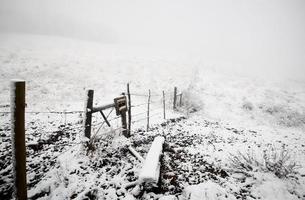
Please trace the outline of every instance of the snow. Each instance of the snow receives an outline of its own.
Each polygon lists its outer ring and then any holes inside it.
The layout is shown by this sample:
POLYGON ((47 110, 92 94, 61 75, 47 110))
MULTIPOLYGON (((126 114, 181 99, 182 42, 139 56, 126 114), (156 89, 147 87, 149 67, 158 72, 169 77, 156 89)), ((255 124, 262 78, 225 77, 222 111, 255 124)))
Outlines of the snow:
MULTIPOLYGON (((14 34, 0 34, 0 105, 7 105, 10 101, 10 80, 16 77, 27 81, 27 104, 26 111, 58 111, 69 110, 84 111, 85 93, 88 88, 95 90, 94 106, 107 104, 126 90, 126 83, 130 82, 131 93, 146 94, 151 88, 151 129, 146 133, 146 105, 132 108, 132 112, 139 115, 131 119, 145 119, 132 123, 132 135, 130 139, 124 138, 116 128, 121 126, 121 119, 115 119, 111 122, 112 128, 104 128, 97 134, 96 151, 87 154, 82 142, 89 139, 83 138, 83 114, 76 114, 65 114, 26 113, 27 167, 28 171, 29 195, 35 199, 83 199, 93 197, 104 199, 136 199, 132 194, 134 184, 140 176, 142 163, 128 152, 128 146, 132 146, 139 155, 147 155, 154 138, 160 136, 165 138, 160 176, 161 192, 144 192, 141 199, 182 199, 187 196, 196 199, 207 197, 211 199, 304 199, 305 195, 305 120, 305 84, 304 79, 277 77, 261 77, 247 72, 247 67, 242 68, 208 63, 202 58, 191 55, 168 52, 164 50, 118 45, 107 45, 58 37, 14 34), (273 173, 262 171, 258 168, 252 171, 238 171, 230 165, 230 156, 239 153, 253 152, 254 156, 261 159, 263 151, 271 148, 280 149, 284 146, 291 154, 292 160, 296 161, 299 167, 294 175, 284 178, 278 178, 273 173), (172 111, 173 86, 178 86, 178 93, 183 92, 183 107, 177 112, 172 111), (165 90, 167 119, 183 116, 188 118, 168 122, 163 119, 162 100, 162 90, 165 90)), ((7 198, 12 181, 11 170, 11 133, 10 114, 0 113, 0 171, 1 179, 0 194, 7 198)), ((132 96, 132 105, 147 103, 147 97, 132 96)), ((93 115, 93 125, 101 122, 101 115, 93 115)), ((152 152, 154 159, 162 149, 158 148, 152 152)), ((146 178, 150 169, 159 167, 151 166, 144 170, 146 178)), ((7 112, 10 107, 1 107, 0 112, 7 112)), ((109 118, 117 117, 113 112, 109 118)), ((93 133, 100 127, 94 126, 93 133)))
POLYGON ((166 195, 168 196, 164 196, 160 198, 158 199, 160 200, 177 200, 176 196, 172 195, 166 195))
POLYGON ((224 188, 223 188, 219 185, 218 184, 211 181, 206 181, 208 182, 197 184, 199 185, 193 185, 186 187, 182 195, 182 199, 197 200, 213 200, 230 199, 232 200, 237 199, 232 195, 231 195, 227 192, 226 192, 224 188))
POLYGON ((145 183, 146 184, 155 185, 158 183, 160 172, 160 157, 162 154, 163 148, 163 144, 165 140, 164 137, 158 136, 157 136, 152 143, 149 151, 146 156, 143 166, 139 175, 139 182, 143 184, 145 183))
POLYGON ((291 193, 293 184, 291 185, 286 183, 286 181, 279 179, 273 175, 271 174, 256 174, 257 179, 259 184, 255 185, 252 192, 254 196, 258 196, 262 199, 279 200, 284 200, 289 199, 293 200, 295 199, 299 199, 300 195, 300 194, 295 195, 291 193))

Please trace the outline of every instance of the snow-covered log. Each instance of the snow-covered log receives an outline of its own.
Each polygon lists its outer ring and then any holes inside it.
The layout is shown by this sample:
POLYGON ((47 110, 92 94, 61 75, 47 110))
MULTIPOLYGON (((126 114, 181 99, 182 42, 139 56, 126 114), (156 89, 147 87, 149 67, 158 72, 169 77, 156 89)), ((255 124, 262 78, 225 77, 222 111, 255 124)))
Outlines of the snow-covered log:
POLYGON ((141 184, 145 184, 147 186, 156 186, 159 180, 160 170, 160 158, 162 154, 163 149, 164 137, 159 136, 154 139, 154 140, 147 155, 143 166, 139 175, 139 181, 141 184))

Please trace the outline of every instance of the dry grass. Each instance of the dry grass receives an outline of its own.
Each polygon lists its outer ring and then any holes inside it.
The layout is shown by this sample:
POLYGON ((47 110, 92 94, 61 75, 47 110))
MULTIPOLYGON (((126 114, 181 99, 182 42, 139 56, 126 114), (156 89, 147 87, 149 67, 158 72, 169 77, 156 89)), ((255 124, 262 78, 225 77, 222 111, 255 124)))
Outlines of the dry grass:
POLYGON ((273 147, 268 147, 268 149, 263 150, 260 155, 254 153, 249 151, 245 153, 238 152, 237 155, 230 155, 229 159, 231 167, 238 170, 250 172, 248 171, 257 171, 270 172, 274 174, 280 178, 286 178, 295 174, 298 167, 296 161, 292 158, 291 153, 283 147, 277 150, 273 147))
POLYGON ((268 114, 274 117, 279 125, 282 125, 288 127, 300 127, 305 126, 305 112, 303 108, 299 108, 299 110, 297 110, 286 105, 269 105, 261 104, 263 105, 259 105, 259 110, 260 108, 263 112, 268 114))

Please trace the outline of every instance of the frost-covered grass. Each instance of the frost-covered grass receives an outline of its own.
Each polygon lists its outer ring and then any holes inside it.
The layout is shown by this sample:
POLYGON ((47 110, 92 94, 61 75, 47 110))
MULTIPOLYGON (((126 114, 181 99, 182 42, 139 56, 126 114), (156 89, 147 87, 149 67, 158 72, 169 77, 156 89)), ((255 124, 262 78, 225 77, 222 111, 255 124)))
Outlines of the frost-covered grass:
POLYGON ((279 149, 274 148, 269 146, 269 147, 265 149, 260 152, 261 155, 257 155, 257 152, 252 151, 242 152, 239 151, 236 155, 230 155, 229 159, 232 168, 235 169, 247 172, 250 171, 254 171, 269 172, 280 178, 287 178, 296 174, 296 170, 298 166, 296 160, 293 159, 291 153, 283 147, 279 149))

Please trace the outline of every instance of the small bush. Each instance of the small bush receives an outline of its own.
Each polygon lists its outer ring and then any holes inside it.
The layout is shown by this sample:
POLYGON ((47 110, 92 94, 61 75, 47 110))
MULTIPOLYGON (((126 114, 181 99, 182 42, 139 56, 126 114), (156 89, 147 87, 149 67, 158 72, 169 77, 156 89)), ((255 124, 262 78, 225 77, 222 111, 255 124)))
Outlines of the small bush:
POLYGON ((296 174, 296 170, 298 166, 292 158, 290 153, 283 147, 277 151, 274 147, 270 147, 264 150, 260 156, 249 151, 245 153, 238 152, 237 155, 230 155, 229 159, 231 167, 243 171, 257 171, 270 172, 274 174, 280 178, 286 178, 292 175, 296 174))
POLYGON ((188 115, 195 112, 202 110, 204 106, 204 104, 201 100, 201 97, 194 91, 190 90, 188 91, 184 91, 183 94, 183 106, 185 110, 186 114, 187 115, 188 115))
POLYGON ((246 110, 252 111, 254 108, 253 104, 251 102, 247 101, 245 101, 242 106, 243 109, 246 110))

